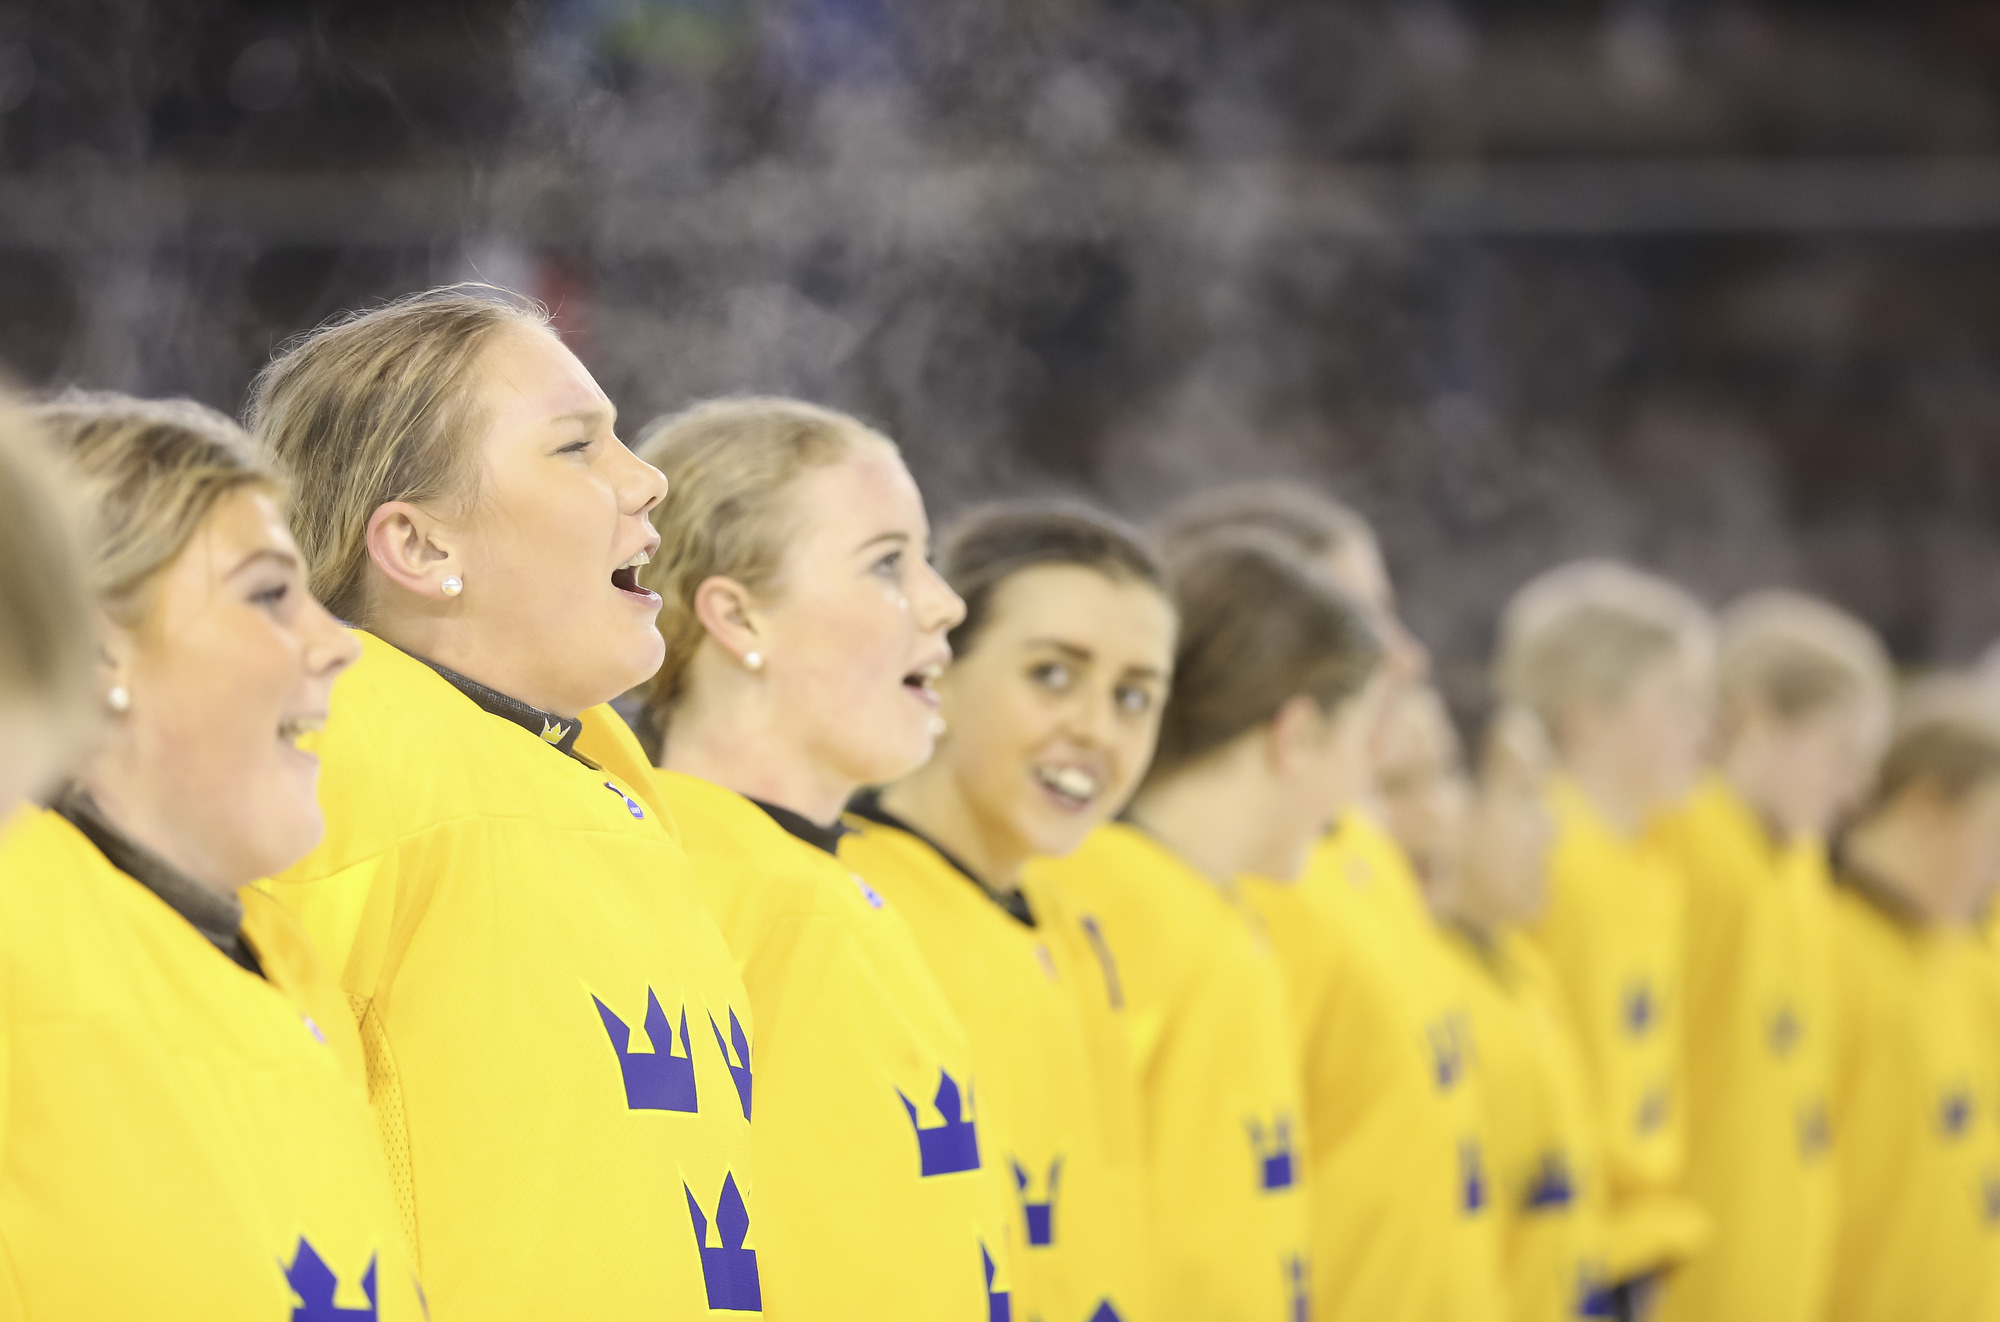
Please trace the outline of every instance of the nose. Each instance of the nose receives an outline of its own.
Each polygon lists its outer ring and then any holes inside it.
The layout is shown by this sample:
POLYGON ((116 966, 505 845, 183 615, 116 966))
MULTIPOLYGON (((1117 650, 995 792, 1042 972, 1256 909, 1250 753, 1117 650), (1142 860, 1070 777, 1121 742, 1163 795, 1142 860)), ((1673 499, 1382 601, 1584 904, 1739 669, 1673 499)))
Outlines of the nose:
POLYGON ((630 514, 645 515, 662 502, 669 489, 669 481, 661 471, 621 445, 622 457, 619 461, 621 468, 617 482, 621 510, 630 514))
POLYGON ((964 620, 966 612, 965 603, 933 567, 925 562, 915 595, 918 621, 926 632, 946 633, 964 620))
POLYGON ((356 661, 360 657, 361 646, 354 632, 344 627, 316 601, 310 605, 303 627, 305 638, 304 658, 308 673, 316 678, 330 680, 356 661))

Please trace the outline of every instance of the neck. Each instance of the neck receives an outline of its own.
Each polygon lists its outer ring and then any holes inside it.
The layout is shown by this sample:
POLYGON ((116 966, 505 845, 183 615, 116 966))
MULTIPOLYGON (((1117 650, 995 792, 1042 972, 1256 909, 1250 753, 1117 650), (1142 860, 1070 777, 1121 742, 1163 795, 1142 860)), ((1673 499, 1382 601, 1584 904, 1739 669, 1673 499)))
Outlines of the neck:
POLYGON ((1652 805, 1632 792, 1616 769, 1608 764, 1608 759, 1588 756, 1565 757, 1565 769, 1584 796, 1617 830, 1628 836, 1636 835, 1644 826, 1652 805))
POLYGON ((1949 925, 1971 919, 1940 879, 1916 831, 1890 814, 1858 825, 1842 843, 1842 860, 1868 881, 1889 890, 1893 896, 1908 905, 1929 925, 1949 925))
POLYGON ((673 712, 659 764, 662 768, 701 778, 743 795, 795 812, 820 825, 834 823, 859 784, 819 767, 770 719, 761 704, 729 703, 728 710, 685 701, 673 712))
POLYGON ((566 720, 575 720, 589 703, 578 704, 572 697, 552 691, 514 658, 516 650, 504 644, 490 645, 462 621, 448 621, 437 614, 381 611, 366 625, 369 631, 400 650, 450 669, 504 695, 566 720))
POLYGON ((1127 815, 1182 859, 1212 881, 1223 885, 1247 874, 1285 883, 1294 880, 1302 869, 1313 830, 1288 830, 1272 818, 1273 786, 1249 766, 1239 750, 1184 771, 1139 793, 1127 815))
POLYGON ((1031 854, 1012 832, 997 829, 977 809, 943 759, 938 757, 925 767, 888 788, 881 798, 890 813, 905 821, 973 870, 988 889, 1008 894, 1019 890, 1021 872, 1031 854))
POLYGON ((91 796, 100 817, 117 831, 216 895, 231 898, 252 879, 230 877, 225 867, 208 852, 175 828, 183 816, 145 792, 145 778, 117 753, 104 753, 93 759, 76 781, 91 796))

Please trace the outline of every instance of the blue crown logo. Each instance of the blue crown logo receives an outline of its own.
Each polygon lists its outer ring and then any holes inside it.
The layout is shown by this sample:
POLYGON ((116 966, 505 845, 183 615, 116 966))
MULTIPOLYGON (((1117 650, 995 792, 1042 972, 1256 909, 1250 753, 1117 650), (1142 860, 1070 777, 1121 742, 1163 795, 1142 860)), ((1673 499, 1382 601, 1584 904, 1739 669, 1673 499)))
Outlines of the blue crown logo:
POLYGON ((1561 1208, 1570 1205, 1574 1198, 1574 1182, 1565 1154, 1560 1151, 1551 1151, 1543 1154, 1530 1182, 1524 1206, 1531 1211, 1561 1208))
POLYGON ((1613 1318, 1617 1314, 1612 1292, 1601 1269, 1594 1264, 1586 1263, 1578 1270, 1576 1316, 1583 1318, 1613 1318))
POLYGON ((1032 1181, 1031 1173, 1016 1160, 1010 1161, 1017 1189, 1017 1195, 1022 1203, 1027 1229, 1027 1243, 1033 1247, 1046 1247, 1054 1244, 1054 1229, 1053 1216, 1058 1184, 1062 1166, 1062 1157, 1058 1155, 1050 1161, 1046 1183, 1046 1199, 1039 1201, 1031 1199, 1028 1192, 1032 1181))
POLYGON ((976 1170, 981 1166, 976 1125, 968 1094, 962 1106, 959 1085, 948 1072, 942 1070, 933 1102, 942 1122, 937 1127, 925 1128, 920 1121, 917 1106, 898 1089, 898 1094, 915 1130, 919 1148, 921 1177, 926 1177, 976 1170))
POLYGON ((1470 1030, 1462 1014, 1454 1012, 1426 1026, 1426 1034, 1432 1054, 1436 1084, 1440 1091, 1449 1091, 1463 1078, 1470 1049, 1470 1030))
POLYGON ((993 1287, 997 1271, 997 1266, 982 1239, 980 1246, 988 1305, 988 1322, 1012 1322, 1010 1293, 1004 1290, 996 1292, 993 1287))
POLYGON ((1085 1322, 1125 1322, 1109 1299, 1103 1299, 1085 1322))
POLYGON ((1486 1185, 1480 1146, 1476 1139, 1461 1139, 1460 1148, 1460 1160, 1462 1191, 1462 1210, 1468 1214, 1477 1213, 1486 1204, 1486 1185))
POLYGON ((736 1060, 731 1062, 730 1049, 719 1026, 711 1013, 709 1017, 718 1046, 736 1087, 745 1121, 751 1120, 753 1083, 750 1042, 733 1008, 729 1010, 730 1039, 735 1044, 736 1060))
POLYGON ((292 1314, 292 1322, 377 1322, 377 1260, 372 1255, 361 1281, 362 1289, 368 1301, 367 1308, 340 1308, 333 1303, 339 1279, 318 1254, 308 1240, 300 1236, 292 1265, 285 1268, 286 1281, 300 1302, 292 1314))
POLYGON ((1827 1150, 1830 1145, 1830 1124, 1824 1100, 1814 1099, 1800 1105, 1797 1115, 1798 1144, 1801 1157, 1806 1158, 1816 1157, 1827 1150))
POLYGON ((1296 1158, 1289 1118, 1281 1113, 1276 1115, 1269 1131, 1256 1119, 1249 1120, 1246 1126, 1258 1167, 1259 1188, 1267 1193, 1292 1188, 1296 1177, 1296 1158))
POLYGON ((617 1057, 622 1074, 629 1110, 698 1111, 696 1083, 685 1008, 680 1017, 681 1056, 673 1055, 673 1029, 655 993, 649 986, 644 1027, 654 1049, 649 1052, 630 1051, 631 1031, 623 1020, 593 995, 592 999, 617 1057))
POLYGON ((732 1174, 725 1174, 714 1217, 720 1247, 708 1245, 709 1220, 692 1191, 684 1184, 684 1191, 700 1256, 709 1309, 731 1311, 761 1311, 761 1290, 755 1249, 744 1248, 750 1223, 749 1213, 732 1174))
POLYGON ((1308 1260, 1304 1255, 1292 1254, 1286 1260, 1285 1266, 1286 1272, 1290 1322, 1310 1322, 1311 1314, 1310 1271, 1308 1260))
POLYGON ((1642 1094, 1635 1118, 1636 1133, 1646 1134, 1657 1130, 1666 1122, 1670 1107, 1669 1098, 1666 1088, 1661 1085, 1655 1085, 1642 1094))
POLYGON ((1628 987, 1623 1000, 1622 1010, 1624 1025, 1629 1035, 1636 1037, 1643 1036, 1650 1031, 1657 1021, 1658 1009, 1650 983, 1642 979, 1628 987))
POLYGON ((1118 1010, 1125 1008, 1125 998, 1121 979, 1115 958, 1095 916, 1086 913, 1080 920, 1080 924, 1093 951, 1101 966, 1105 980, 1107 1001, 1111 1009, 1118 1010))
POLYGON ((1788 1056, 1802 1038, 1804 1031, 1804 1025, 1793 1008, 1788 1004, 1780 1007, 1772 1016, 1768 1028, 1769 1047, 1773 1055, 1780 1058, 1788 1056))
POLYGON ((1946 1138, 1955 1139, 1964 1135, 1970 1127, 1973 1115, 1974 1105, 1971 1093, 1963 1084, 1956 1086, 1940 1100, 1940 1126, 1946 1138))

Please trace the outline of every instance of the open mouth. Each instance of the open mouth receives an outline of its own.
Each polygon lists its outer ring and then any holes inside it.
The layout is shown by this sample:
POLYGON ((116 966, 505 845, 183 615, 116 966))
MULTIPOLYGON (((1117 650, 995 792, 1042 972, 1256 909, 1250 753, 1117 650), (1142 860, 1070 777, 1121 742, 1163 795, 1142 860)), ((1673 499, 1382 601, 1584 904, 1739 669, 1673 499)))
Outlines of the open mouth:
POLYGON ((905 676, 902 681, 903 686, 921 701, 935 709, 939 704, 939 698, 934 686, 945 668, 945 662, 937 661, 928 664, 905 676))
POLYGON ((613 571, 610 578, 615 588, 653 606, 661 604, 659 596, 639 583, 636 570, 650 562, 650 552, 642 550, 630 560, 613 571))
POLYGON ((1047 764, 1038 764, 1031 768, 1035 780, 1058 806, 1073 811, 1085 809, 1093 803, 1102 788, 1097 775, 1078 767, 1047 764))
POLYGON ((303 745, 310 737, 318 734, 325 726, 325 716, 294 716, 282 718, 277 727, 277 734, 280 741, 295 751, 312 755, 312 749, 303 745))

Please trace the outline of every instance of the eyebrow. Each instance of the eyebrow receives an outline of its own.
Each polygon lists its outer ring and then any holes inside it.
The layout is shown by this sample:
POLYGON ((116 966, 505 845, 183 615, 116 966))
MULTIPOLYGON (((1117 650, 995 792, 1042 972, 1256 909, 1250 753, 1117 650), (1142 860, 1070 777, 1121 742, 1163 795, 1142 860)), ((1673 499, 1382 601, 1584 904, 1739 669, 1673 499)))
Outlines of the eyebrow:
MULTIPOLYGON (((1095 660, 1095 654, 1088 649, 1059 638, 1040 637, 1027 639, 1024 645, 1029 648, 1042 648, 1056 651, 1074 660, 1087 663, 1095 660)), ((1127 666, 1121 674, 1152 679, 1164 679, 1167 672, 1159 667, 1141 665, 1127 666)))
POLYGON ((550 420, 551 425, 575 421, 593 423, 602 421, 608 425, 614 424, 617 416, 615 407, 607 406, 576 410, 556 416, 550 420))
POLYGON ((299 557, 288 551, 274 547, 262 547, 249 553, 227 572, 227 577, 234 577, 262 561, 272 561, 286 568, 296 569, 302 565, 299 557))
POLYGON ((855 554, 860 554, 879 543, 891 541, 907 544, 911 539, 911 535, 903 531, 890 531, 875 535, 857 546, 855 554))

